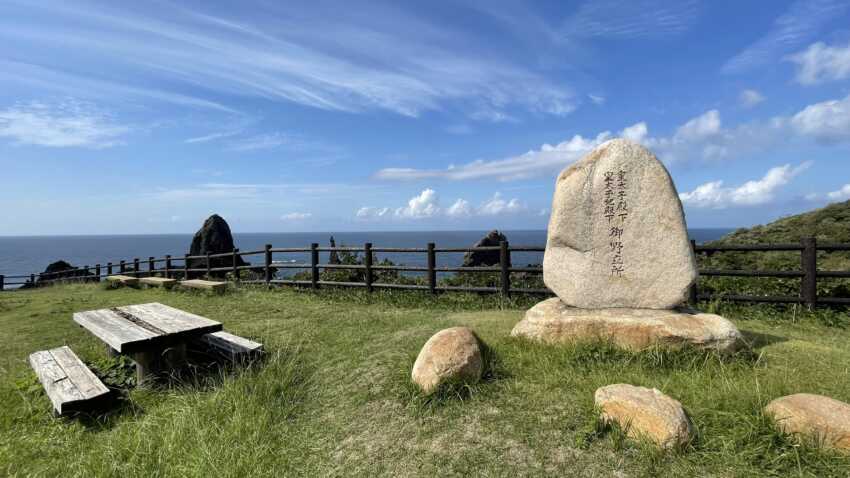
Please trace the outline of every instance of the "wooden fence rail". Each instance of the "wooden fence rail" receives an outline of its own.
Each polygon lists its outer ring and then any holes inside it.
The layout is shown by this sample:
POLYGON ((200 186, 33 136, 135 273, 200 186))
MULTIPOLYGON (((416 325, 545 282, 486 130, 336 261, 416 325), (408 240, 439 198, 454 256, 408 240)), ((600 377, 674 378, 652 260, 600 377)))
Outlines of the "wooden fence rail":
MULTIPOLYGON (((512 273, 542 274, 541 266, 511 267, 511 252, 544 252, 544 247, 536 246, 511 247, 506 240, 498 246, 459 248, 439 248, 432 242, 424 248, 375 247, 369 242, 360 247, 320 247, 316 242, 305 248, 276 248, 268 243, 262 250, 244 251, 235 248, 232 252, 179 257, 167 255, 162 258, 148 257, 145 271, 141 268, 142 261, 138 258, 118 261, 118 273, 132 275, 136 277, 159 275, 169 278, 197 273, 231 272, 235 281, 239 279, 240 271, 253 270, 261 279, 240 280, 245 284, 290 285, 317 289, 324 286, 361 287, 370 292, 376 289, 424 290, 433 293, 445 291, 461 291, 483 293, 498 293, 507 297, 514 293, 551 295, 549 288, 524 288, 512 287, 512 273), (499 262, 493 266, 467 267, 441 267, 437 265, 439 253, 464 253, 469 252, 498 252, 499 262), (488 273, 499 273, 499 287, 439 286, 437 279, 438 273, 488 273), (420 253, 426 255, 426 266, 417 266, 374 264, 374 253, 420 253), (424 273, 426 284, 400 284, 375 282, 375 271, 390 271, 424 273), (320 263, 320 252, 363 252, 363 264, 338 264, 320 263), (321 270, 364 270, 363 282, 346 282, 321 280, 321 270), (309 253, 310 262, 296 263, 274 262, 274 253, 309 253), (309 281, 275 277, 277 269, 298 269, 310 271, 309 281), (262 255, 262 264, 238 266, 236 257, 262 255), (211 267, 213 258, 231 258, 233 264, 225 267, 211 267), (192 267, 193 262, 204 266, 192 267)), ((761 296, 734 294, 701 294, 697 283, 690 291, 689 302, 694 303, 700 300, 716 300, 776 303, 801 303, 811 308, 820 305, 850 305, 850 298, 817 296, 818 278, 850 278, 850 271, 822 271, 817 269, 817 252, 850 252, 850 244, 818 244, 815 238, 807 237, 794 244, 770 244, 706 246, 691 242, 695 255, 730 252, 746 252, 750 253, 780 251, 800 253, 801 270, 732 270, 700 269, 700 276, 800 278, 800 294, 793 296, 761 296)), ((96 281, 115 272, 114 262, 107 262, 106 267, 96 264, 93 271, 89 265, 59 272, 22 275, 0 275, 0 291, 9 290, 8 286, 74 281, 96 281)))

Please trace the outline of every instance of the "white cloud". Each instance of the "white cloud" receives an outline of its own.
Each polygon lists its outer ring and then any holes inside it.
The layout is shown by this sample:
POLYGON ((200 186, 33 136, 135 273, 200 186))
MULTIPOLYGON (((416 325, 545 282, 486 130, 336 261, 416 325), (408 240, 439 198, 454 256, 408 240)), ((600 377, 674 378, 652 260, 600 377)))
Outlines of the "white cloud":
POLYGON ((281 133, 270 133, 268 134, 261 134, 238 140, 231 142, 228 146, 226 150, 236 152, 248 152, 275 149, 291 142, 288 137, 281 133))
POLYGON ((308 219, 312 217, 312 213, 304 212, 294 212, 286 214, 281 216, 281 220, 286 221, 298 221, 308 219))
POLYGON ((445 209, 441 208, 438 195, 433 189, 428 188, 409 200, 407 206, 395 208, 387 207, 360 207, 355 214, 356 218, 363 220, 395 220, 426 219, 440 217, 444 217, 452 219, 460 219, 478 216, 499 216, 515 214, 526 211, 527 207, 516 198, 507 200, 498 192, 484 202, 477 208, 472 206, 469 201, 459 197, 450 207, 445 209))
POLYGON ((721 209, 733 206, 748 206, 765 204, 771 202, 774 198, 776 191, 809 167, 812 162, 805 162, 794 168, 789 164, 772 168, 759 180, 751 180, 735 188, 724 187, 721 180, 713 181, 700 185, 692 191, 679 194, 682 203, 693 207, 721 209))
POLYGON ((496 192, 492 198, 487 201, 479 208, 478 213, 479 215, 494 216, 517 213, 525 210, 525 206, 520 203, 516 198, 509 200, 502 199, 501 193, 496 192))
POLYGON ((687 30, 697 18, 699 6, 694 0, 683 0, 664 3, 651 0, 630 0, 626 1, 608 0, 595 0, 582 3, 577 12, 566 21, 563 28, 564 35, 568 37, 601 37, 626 39, 679 34, 687 30))
POLYGON ((596 105, 600 106, 605 104, 606 100, 606 97, 601 95, 588 94, 588 98, 596 105))
POLYGON ((833 20, 847 9, 847 2, 840 0, 796 0, 785 13, 774 20, 772 28, 760 39, 740 52, 724 64, 722 71, 726 73, 739 73, 766 64, 815 35, 819 32, 824 25, 833 20))
POLYGON ((407 218, 421 218, 434 217, 440 213, 439 200, 436 192, 429 188, 424 190, 417 196, 410 199, 406 207, 398 208, 395 212, 396 216, 407 218))
POLYGON ((240 133, 240 131, 227 131, 225 132, 221 132, 213 133, 199 137, 195 137, 184 140, 184 143, 190 144, 199 143, 203 143, 213 141, 218 139, 230 137, 240 133))
POLYGON ((457 218, 470 217, 473 213, 470 203, 468 201, 459 198, 455 203, 446 210, 446 215, 450 217, 457 218))
POLYGON ((799 134, 811 137, 822 142, 837 142, 850 140, 850 94, 843 99, 825 101, 808 106, 793 116, 790 120, 790 124, 799 134))
POLYGON ((838 190, 827 193, 827 198, 834 201, 842 201, 850 199, 850 183, 846 184, 838 190))
POLYGON ((812 85, 832 80, 841 80, 850 77, 850 42, 845 46, 829 46, 822 42, 818 42, 811 45, 805 50, 794 55, 789 56, 788 60, 796 63, 798 68, 796 78, 799 83, 805 85, 812 85))
POLYGON ((129 127, 117 124, 110 115, 89 104, 73 100, 68 100, 57 104, 49 104, 37 102, 16 105, 0 111, 0 138, 10 138, 17 144, 25 144, 52 147, 82 147, 98 149, 105 148, 121 144, 121 138, 131 131, 129 127))
POLYGON ((631 126, 624 128, 621 132, 620 136, 629 140, 641 143, 645 140, 648 134, 648 125, 644 122, 640 122, 631 126))
POLYGON ((718 110, 710 110, 701 115, 690 120, 678 128, 674 136, 674 141, 700 141, 718 134, 721 128, 721 120, 718 110))
POLYGON ((756 90, 752 89, 745 89, 740 93, 739 98, 739 102, 743 107, 747 108, 751 108, 761 103, 766 99, 761 93, 756 90))

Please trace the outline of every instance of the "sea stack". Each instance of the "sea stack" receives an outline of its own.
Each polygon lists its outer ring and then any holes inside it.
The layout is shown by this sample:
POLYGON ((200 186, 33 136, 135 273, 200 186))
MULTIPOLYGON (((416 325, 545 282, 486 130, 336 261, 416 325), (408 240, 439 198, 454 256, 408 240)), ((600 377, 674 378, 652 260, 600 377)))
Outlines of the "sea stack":
POLYGON ((543 264, 544 282, 558 296, 536 304, 513 330, 512 335, 548 342, 604 340, 632 349, 659 344, 682 345, 687 344, 728 352, 740 345, 740 333, 731 322, 717 315, 697 313, 685 307, 688 291, 698 275, 695 257, 689 243, 683 209, 671 177, 662 163, 646 148, 629 140, 615 139, 602 144, 579 161, 565 169, 557 178, 543 264))

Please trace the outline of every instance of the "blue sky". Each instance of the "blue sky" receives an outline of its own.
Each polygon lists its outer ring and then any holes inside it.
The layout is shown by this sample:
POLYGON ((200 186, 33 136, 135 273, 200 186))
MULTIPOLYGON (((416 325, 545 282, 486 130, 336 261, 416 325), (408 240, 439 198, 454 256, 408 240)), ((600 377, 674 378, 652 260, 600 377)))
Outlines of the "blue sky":
POLYGON ((679 190, 690 227, 732 227, 756 224, 850 197, 850 2, 829 0, 752 2, 611 0, 568 2, 180 2, 0 1, 0 219, 2 235, 191 232, 213 211, 223 215, 236 231, 501 229, 545 229, 556 173, 608 138, 624 136, 647 145, 667 164, 679 190))

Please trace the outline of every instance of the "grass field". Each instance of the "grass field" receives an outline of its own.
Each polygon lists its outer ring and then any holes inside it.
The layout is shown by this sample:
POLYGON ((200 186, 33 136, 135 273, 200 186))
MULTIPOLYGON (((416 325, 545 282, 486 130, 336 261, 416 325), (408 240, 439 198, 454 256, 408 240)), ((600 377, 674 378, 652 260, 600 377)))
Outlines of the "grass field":
POLYGON ((509 333, 529 303, 499 303, 498 299, 449 294, 436 299, 410 292, 369 296, 355 292, 302 292, 291 290, 242 289, 221 296, 154 290, 107 290, 97 285, 73 285, 0 295, 0 476, 188 476, 209 477, 290 476, 848 476, 850 458, 793 441, 776 433, 759 409, 774 397, 797 392, 819 393, 850 402, 850 334, 845 313, 768 313, 763 309, 740 307, 720 310, 735 321, 753 345, 752 351, 726 360, 695 351, 626 353, 604 346, 540 346, 509 338, 509 333), (67 344, 118 387, 131 375, 106 358, 103 345, 71 321, 73 311, 157 301, 223 322, 227 330, 266 343, 268 360, 249 369, 200 375, 153 389, 130 388, 124 399, 109 413, 100 417, 52 418, 49 403, 26 361, 30 352, 67 344), (661 453, 644 444, 624 440, 621 433, 598 429, 592 402, 596 387, 621 382, 657 388, 683 402, 699 434, 685 451, 661 453), (418 394, 409 382, 410 368, 421 346, 436 330, 455 325, 470 325, 490 348, 493 356, 485 381, 460 393, 429 399, 418 394))

